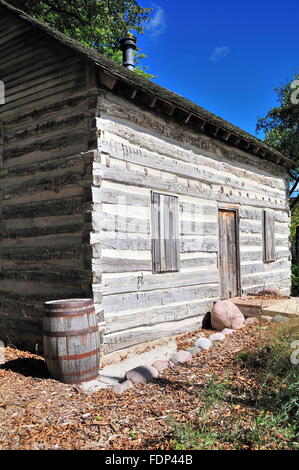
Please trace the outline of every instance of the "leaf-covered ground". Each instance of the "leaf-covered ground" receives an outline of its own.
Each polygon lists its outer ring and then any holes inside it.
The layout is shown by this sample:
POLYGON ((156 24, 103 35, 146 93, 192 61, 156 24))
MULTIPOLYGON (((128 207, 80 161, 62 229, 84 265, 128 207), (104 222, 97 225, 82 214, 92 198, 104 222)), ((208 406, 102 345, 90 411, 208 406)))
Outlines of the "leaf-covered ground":
MULTIPOLYGON (((246 327, 227 337, 223 343, 219 344, 195 357, 191 363, 168 371, 155 383, 138 386, 121 396, 117 396, 106 390, 100 391, 93 395, 85 395, 77 386, 65 385, 49 378, 43 358, 10 347, 6 348, 6 364, 0 367, 0 449, 107 449, 169 449, 178 448, 173 425, 178 426, 194 425, 200 419, 201 413, 209 402, 208 418, 205 423, 205 428, 208 433, 210 428, 218 431, 233 430, 238 419, 243 427, 251 429, 253 421, 261 413, 250 400, 232 399, 206 401, 202 397, 202 390, 215 379, 219 383, 230 383, 240 391, 249 389, 256 393, 260 387, 258 375, 254 371, 235 359, 237 354, 241 351, 255 348, 276 325, 264 327, 254 325, 246 327)), ((183 336, 178 343, 180 349, 191 346, 195 338, 194 333, 183 336)), ((220 448, 234 449, 233 441, 224 439, 220 448)), ((280 439, 280 448, 289 448, 283 434, 280 439)), ((239 446, 245 449, 251 446, 245 442, 239 446)), ((263 448, 274 448, 271 443, 263 448)))

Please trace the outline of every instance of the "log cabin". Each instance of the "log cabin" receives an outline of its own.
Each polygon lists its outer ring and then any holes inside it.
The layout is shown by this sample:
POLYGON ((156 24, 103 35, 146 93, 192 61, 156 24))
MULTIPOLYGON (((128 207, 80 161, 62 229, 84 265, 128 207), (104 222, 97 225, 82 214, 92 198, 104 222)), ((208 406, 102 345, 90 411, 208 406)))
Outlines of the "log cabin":
POLYGON ((289 173, 295 163, 256 138, 186 99, 140 76, 135 72, 108 59, 0 0, 0 79, 5 89, 5 100, 0 107, 0 338, 17 346, 31 350, 42 344, 43 303, 53 299, 94 298, 100 330, 102 362, 154 345, 182 333, 200 328, 204 315, 210 311, 215 301, 258 291, 265 287, 278 287, 283 294, 289 295, 291 284, 291 255, 289 239, 290 218, 288 192, 289 173))

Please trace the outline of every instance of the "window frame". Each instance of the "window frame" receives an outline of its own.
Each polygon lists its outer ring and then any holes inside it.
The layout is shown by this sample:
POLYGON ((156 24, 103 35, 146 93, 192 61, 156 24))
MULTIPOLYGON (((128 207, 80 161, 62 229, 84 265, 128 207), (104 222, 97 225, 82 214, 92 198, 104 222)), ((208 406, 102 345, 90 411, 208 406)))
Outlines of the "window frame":
POLYGON ((263 259, 264 263, 272 263, 276 261, 276 256, 275 233, 275 220, 273 211, 265 209, 263 211, 263 217, 262 221, 263 225, 263 259), (269 245, 269 234, 271 234, 271 242, 269 245))
POLYGON ((151 194, 151 209, 152 231, 152 247, 151 251, 152 255, 152 270, 153 274, 159 274, 179 272, 180 270, 180 252, 179 207, 179 200, 178 196, 152 191, 151 194), (164 232, 169 233, 170 237, 169 238, 161 237, 161 227, 164 227, 164 232), (165 214, 165 206, 168 211, 168 218, 165 214), (167 227, 164 221, 168 219, 168 225, 167 227), (165 244, 166 240, 170 240, 168 244, 165 244), (168 203, 168 208, 165 202, 166 200, 168 203), (166 257, 170 255, 170 259, 166 257), (164 239, 164 244, 161 243, 164 239))

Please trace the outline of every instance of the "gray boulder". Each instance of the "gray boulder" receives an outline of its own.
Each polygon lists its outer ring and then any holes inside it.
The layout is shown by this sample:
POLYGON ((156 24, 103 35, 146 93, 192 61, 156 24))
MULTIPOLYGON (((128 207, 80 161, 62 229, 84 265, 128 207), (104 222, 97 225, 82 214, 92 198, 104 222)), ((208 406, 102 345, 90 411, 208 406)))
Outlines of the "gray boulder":
POLYGON ((276 315, 275 317, 274 315, 273 321, 278 322, 284 322, 288 320, 288 318, 284 316, 280 315, 276 315))
POLYGON ((199 347, 194 346, 192 347, 188 348, 185 350, 189 352, 193 355, 191 356, 195 356, 199 354, 201 350, 199 347))
POLYGON ((213 344, 211 340, 201 337, 203 338, 198 338, 195 342, 195 347, 197 347, 203 350, 208 350, 212 345, 213 344))
POLYGON ((215 334, 211 334, 208 339, 213 342, 216 341, 221 341, 225 340, 225 335, 221 333, 213 333, 215 334))

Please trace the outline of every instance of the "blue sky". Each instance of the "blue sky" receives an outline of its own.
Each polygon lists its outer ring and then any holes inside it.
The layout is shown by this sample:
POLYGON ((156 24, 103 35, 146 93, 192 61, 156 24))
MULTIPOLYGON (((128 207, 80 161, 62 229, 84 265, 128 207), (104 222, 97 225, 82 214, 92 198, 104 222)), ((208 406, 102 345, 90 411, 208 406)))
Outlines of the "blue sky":
POLYGON ((152 18, 144 35, 139 38, 138 43, 143 52, 149 56, 142 63, 149 66, 149 71, 158 76, 156 82, 187 98, 249 132, 255 134, 257 116, 264 116, 269 109, 276 105, 276 96, 274 88, 292 78, 294 74, 299 72, 299 43, 298 39, 299 7, 299 0, 286 0, 280 3, 267 0, 252 0, 246 3, 230 0, 224 1, 216 0, 208 2, 192 0, 159 0, 155 3, 150 0, 138 1, 143 7, 153 7, 152 18))

